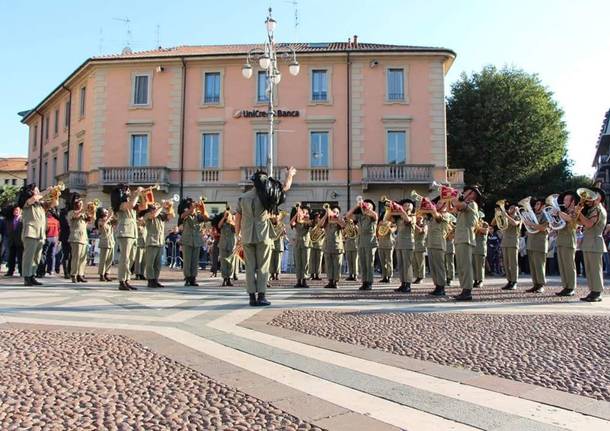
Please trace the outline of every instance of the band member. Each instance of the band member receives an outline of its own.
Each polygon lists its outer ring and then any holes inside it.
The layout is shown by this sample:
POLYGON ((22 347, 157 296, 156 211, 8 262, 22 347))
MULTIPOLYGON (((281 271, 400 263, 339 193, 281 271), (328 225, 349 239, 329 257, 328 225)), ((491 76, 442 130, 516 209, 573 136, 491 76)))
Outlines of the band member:
POLYGON ((425 224, 423 215, 416 215, 416 222, 414 226, 414 240, 413 263, 413 271, 415 279, 412 284, 419 284, 425 277, 426 268, 425 265, 426 260, 425 258, 427 237, 428 233, 428 226, 425 224))
POLYGON ((218 229, 220 233, 220 237, 218 246, 219 250, 221 273, 223 280, 222 286, 233 286, 231 279, 234 267, 234 260, 233 252, 236 243, 235 232, 235 223, 234 216, 231 212, 231 210, 228 206, 218 223, 218 229))
POLYGON ((572 192, 565 192, 558 197, 558 203, 563 209, 556 214, 565 222, 565 227, 557 231, 557 237, 556 241, 558 264, 563 289, 555 294, 558 296, 573 296, 577 280, 575 259, 576 249, 576 233, 577 223, 575 211, 577 195, 572 192))
POLYGON ((446 281, 446 286, 450 288, 452 280, 455 278, 455 246, 454 242, 455 230, 455 225, 456 219, 453 214, 449 214, 450 216, 450 227, 445 240, 446 241, 445 258, 445 267, 447 280, 446 281))
POLYGON ((546 282, 545 276, 546 256, 548 249, 548 238, 547 223, 542 212, 545 204, 544 199, 537 198, 533 200, 533 208, 537 219, 537 223, 527 221, 525 218, 524 223, 529 226, 530 230, 534 230, 535 233, 528 230, 527 235, 527 249, 529 266, 533 283, 532 287, 525 292, 536 293, 540 293, 544 292, 544 286, 546 282))
POLYGON ((279 280, 279 275, 281 271, 282 258, 285 247, 284 243, 285 237, 285 227, 282 220, 280 211, 276 211, 274 215, 270 218, 273 228, 273 230, 276 234, 272 251, 270 270, 271 280, 279 280), (282 232, 281 234, 277 235, 277 232, 282 232))
POLYGON ((201 235, 200 224, 209 221, 209 217, 203 199, 197 202, 190 198, 186 198, 181 201, 178 209, 179 217, 179 223, 182 227, 182 235, 181 240, 183 256, 183 272, 185 280, 185 286, 198 286, 196 280, 199 267, 199 257, 201 246, 201 235))
MULTIPOLYGON (((378 223, 377 231, 378 243, 378 253, 381 269, 381 273, 382 277, 380 281, 382 283, 390 283, 393 275, 393 254, 395 242, 394 234, 396 230, 396 226, 392 221, 391 217, 387 216, 388 220, 384 220, 378 223)), ((391 214, 391 209, 387 207, 384 209, 391 214)), ((386 218, 384 213, 384 219, 386 218)))
POLYGON ((137 235, 136 246, 134 247, 133 272, 137 280, 145 280, 144 271, 145 273, 146 259, 145 255, 146 249, 146 236, 147 238, 146 222, 144 218, 148 210, 141 211, 137 220, 137 235))
POLYGON ((291 228, 295 230, 295 244, 293 249, 294 255, 295 269, 297 281, 295 288, 309 288, 306 281, 309 271, 309 260, 311 243, 310 236, 310 228, 312 224, 309 214, 309 208, 299 206, 294 208, 291 213, 291 220, 290 222, 291 228))
MULTIPOLYGON (((499 208, 502 212, 505 219, 505 224, 501 241, 502 256, 502 260, 507 282, 502 288, 504 290, 515 290, 517 287, 517 283, 519 271, 519 239, 521 232, 522 223, 519 214, 519 207, 513 203, 499 201, 498 203, 504 207, 499 208)), ((497 221, 495 217, 491 224, 497 225, 497 221)))
POLYGON ((346 218, 351 218, 359 225, 359 240, 358 249, 359 265, 361 273, 362 285, 358 290, 371 290, 372 288, 374 273, 374 262, 375 252, 378 244, 376 235, 378 216, 375 211, 376 207, 373 201, 369 199, 361 200, 357 198, 357 204, 346 213, 346 218))
POLYGON ((593 188, 590 190, 586 190, 579 189, 577 192, 581 199, 581 203, 582 210, 578 211, 577 221, 584 226, 584 235, 581 247, 584 259, 586 277, 590 292, 586 297, 581 298, 582 301, 591 302, 598 302, 602 300, 603 284, 603 255, 607 250, 602 236, 607 220, 607 213, 603 205, 605 201, 605 194, 600 188, 593 188))
MULTIPOLYGON (((344 231, 344 238, 345 242, 344 245, 345 257, 347 262, 347 266, 348 276, 346 277, 346 281, 356 281, 358 277, 359 272, 358 263, 358 235, 356 230, 355 233, 350 233, 354 236, 349 236, 344 231)), ((356 223, 351 219, 352 229, 358 229, 356 223)))
POLYGON ((278 181, 270 177, 263 171, 256 172, 252 178, 254 185, 252 189, 242 194, 238 201, 237 212, 235 220, 236 236, 244 251, 246 271, 246 283, 250 306, 267 306, 271 304, 265 297, 269 275, 269 268, 273 241, 270 231, 269 214, 277 211, 279 206, 285 201, 286 192, 290 189, 296 170, 292 166, 287 172, 285 181, 283 185, 278 181))
POLYGON ((340 215, 340 207, 334 206, 325 213, 320 222, 325 231, 324 242, 324 252, 327 278, 329 283, 324 288, 337 288, 337 284, 340 278, 342 263, 342 257, 344 250, 342 231, 345 225, 344 219, 340 215))
POLYGON ((146 233, 145 268, 145 275, 148 287, 164 287, 159 281, 161 266, 162 253, 165 242, 164 239, 165 223, 173 218, 172 214, 169 210, 167 204, 162 205, 156 204, 149 204, 147 211, 144 217, 146 233))
POLYGON ((398 202, 400 206, 400 214, 396 221, 397 230, 397 234, 395 246, 399 275, 401 283, 399 288, 395 289, 396 292, 400 292, 407 293, 411 292, 411 284, 413 276, 413 264, 414 234, 416 219, 413 213, 413 209, 414 205, 412 200, 408 199, 404 199, 398 202))
POLYGON ((113 261, 114 255, 115 239, 113 229, 116 222, 109 210, 105 208, 98 208, 96 216, 95 225, 99 233, 99 254, 98 273, 100 280, 108 282, 112 281, 108 274, 113 261))
POLYGON ((445 296, 446 271, 445 264, 446 240, 446 236, 450 228, 450 215, 447 211, 447 204, 440 202, 437 198, 432 201, 436 205, 432 207, 429 214, 427 238, 427 247, 428 261, 432 280, 436 288, 429 294, 435 296, 445 296))
POLYGON ((472 300, 471 291, 473 287, 473 268, 472 257, 475 245, 475 236, 474 229, 478 219, 478 205, 481 195, 477 186, 468 186, 464 188, 462 196, 452 199, 451 203, 457 214, 457 221, 455 231, 455 242, 457 269, 460 285, 463 291, 453 299, 460 300, 472 300))
POLYGON ((117 218, 117 235, 120 252, 118 268, 118 272, 119 290, 138 290, 129 283, 130 277, 130 270, 136 244, 137 234, 137 221, 136 208, 140 193, 144 190, 139 186, 133 195, 127 185, 123 184, 119 184, 111 194, 111 202, 113 211, 117 218))
MULTIPOLYGON (((324 248, 325 238, 326 237, 322 236, 315 239, 311 237, 311 244, 309 260, 309 271, 311 274, 311 280, 321 280, 320 276, 322 269, 323 252, 324 248)), ((316 211, 312 213, 313 215, 313 222, 312 222, 314 226, 320 223, 323 215, 318 211, 316 211)))
MULTIPOLYGON (((25 286, 43 285, 38 281, 34 277, 42 255, 42 249, 45 239, 46 210, 53 207, 57 206, 57 200, 43 201, 43 196, 40 192, 36 184, 32 183, 22 188, 18 197, 18 205, 22 210, 22 231, 23 253, 22 262, 24 282, 25 286)), ((47 189, 47 194, 50 190, 51 189, 47 189)))
POLYGON ((83 282, 87 282, 85 278, 85 272, 87 257, 87 247, 88 241, 87 228, 87 224, 92 221, 92 214, 88 213, 84 207, 83 201, 78 193, 73 193, 70 200, 70 209, 67 216, 70 226, 70 235, 69 240, 71 248, 71 277, 72 283, 83 282))
POLYGON ((473 287, 481 287, 483 283, 485 275, 485 266, 487 251, 487 240, 489 232, 489 225, 484 220, 485 213, 479 211, 479 221, 475 228, 475 246, 473 250, 473 279, 474 277, 473 287))

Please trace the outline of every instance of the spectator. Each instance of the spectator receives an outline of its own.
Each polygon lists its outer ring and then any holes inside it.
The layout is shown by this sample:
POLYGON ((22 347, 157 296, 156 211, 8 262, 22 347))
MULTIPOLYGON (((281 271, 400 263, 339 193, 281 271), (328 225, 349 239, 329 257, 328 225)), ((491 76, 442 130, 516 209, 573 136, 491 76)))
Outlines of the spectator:
POLYGON ((519 239, 519 268, 522 273, 529 274, 529 262, 527 252, 527 239, 524 231, 523 230, 519 239))
POLYGON ((71 253, 71 246, 69 240, 70 229, 67 217, 68 208, 64 206, 61 210, 59 214, 60 229, 59 236, 59 240, 61 244, 61 263, 64 276, 65 279, 70 279, 71 253))
POLYGON ((17 266, 21 276, 22 274, 22 263, 23 245, 21 237, 22 229, 21 209, 16 206, 9 208, 6 219, 7 241, 8 256, 6 276, 14 276, 15 267, 17 266))
MULTIPOLYGON (((604 254, 604 271, 606 275, 606 276, 610 276, 610 251, 606 251, 604 254)), ((604 243, 606 244, 607 250, 610 245, 610 223, 608 224, 607 224, 603 233, 604 243)))
POLYGON ((166 247, 167 265, 171 268, 176 268, 180 267, 179 251, 180 231, 178 226, 175 226, 166 237, 166 247))
POLYGON ((56 248, 58 247, 60 225, 57 212, 54 209, 47 211, 47 221, 46 240, 45 244, 46 248, 46 262, 44 262, 47 274, 52 274, 55 267, 56 248))
POLYGON ((578 226, 576 232, 576 247, 575 260, 576 266, 577 276, 582 277, 586 277, 584 262, 584 258, 583 253, 581 249, 581 245, 583 240, 584 235, 582 226, 578 226))
POLYGON ((490 271, 491 275, 501 275, 500 266, 500 239, 496 230, 494 226, 490 226, 489 231, 487 243, 487 258, 490 271))
POLYGON ((557 275, 558 271, 556 254, 557 252, 556 242, 557 238, 557 232, 553 229, 548 236, 548 250, 546 260, 546 270, 549 275, 557 275))

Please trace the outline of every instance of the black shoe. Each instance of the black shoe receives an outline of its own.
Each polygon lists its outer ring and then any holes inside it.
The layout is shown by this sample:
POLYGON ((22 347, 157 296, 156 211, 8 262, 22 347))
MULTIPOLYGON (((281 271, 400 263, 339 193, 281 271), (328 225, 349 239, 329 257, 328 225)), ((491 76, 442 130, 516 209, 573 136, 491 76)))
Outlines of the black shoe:
POLYGON ((422 280, 422 278, 418 278, 420 277, 416 278, 413 282, 413 284, 420 284, 422 280))
POLYGON ((261 293, 258 293, 257 304, 259 306, 268 306, 272 304, 265 298, 265 293, 261 293))
POLYGON ((460 301, 470 301, 473 299, 472 296, 471 291, 464 288, 460 294, 453 297, 455 300, 460 301))
POLYGON ((380 281, 380 283, 389 283, 389 279, 387 277, 383 277, 380 281))
POLYGON ((231 278, 227 278, 226 281, 226 286, 228 287, 232 287, 234 286, 232 282, 231 283, 231 278))
POLYGON ((300 278, 298 281, 297 279, 297 283, 294 286, 294 288, 298 288, 302 287, 302 284, 300 278))
POLYGON ((308 288, 310 287, 307 283, 305 279, 303 279, 302 282, 301 286, 299 287, 304 288, 308 288))
POLYGON ((227 279, 225 278, 223 278, 223 281, 221 287, 225 287, 227 282, 227 279))
POLYGON ((196 287, 200 285, 196 282, 196 277, 190 277, 190 286, 196 287))
POLYGON ((12 272, 8 272, 3 275, 6 277, 12 277, 14 273, 12 272))
POLYGON ((412 289, 411 291, 411 283, 407 282, 405 282, 404 293, 411 293, 412 289))
POLYGON ((234 275, 233 278, 234 281, 237 281, 238 279, 237 275, 234 275))
POLYGON ((531 293, 543 293, 544 291, 544 286, 542 285, 535 285, 531 288, 526 290, 526 292, 531 293))
POLYGON ((356 278, 350 275, 350 276, 345 279, 347 281, 355 281, 356 279, 356 278))
POLYGON ((590 292, 586 297, 580 298, 581 301, 590 302, 601 302, 602 300, 601 296, 601 292, 590 292))
POLYGON ((573 294, 575 294, 573 289, 569 289, 565 288, 555 294, 557 295, 555 296, 566 297, 570 297, 575 295, 573 294))
POLYGON ((322 287, 326 289, 331 288, 332 282, 330 281, 324 286, 322 287))
POLYGON ((104 280, 108 282, 114 281, 113 280, 113 279, 109 277, 107 273, 105 274, 104 275, 104 280))
POLYGON ((256 294, 252 293, 250 293, 249 296, 249 305, 252 306, 258 306, 258 303, 256 298, 256 294))
POLYGON ((406 292, 406 283, 404 282, 402 282, 399 288, 394 289, 395 292, 406 292))
POLYGON ((129 290, 138 290, 138 289, 130 284, 128 280, 124 282, 126 286, 129 290))
POLYGON ((106 281, 104 277, 104 275, 99 275, 99 280, 100 282, 104 282, 106 281))
POLYGON ((502 290, 516 290, 516 282, 509 282, 504 286, 503 285, 502 290))
POLYGON ((85 283, 89 282, 84 278, 86 277, 81 276, 77 276, 77 281, 83 283, 85 283))
POLYGON ((445 286, 441 286, 437 285, 433 291, 429 292, 429 295, 436 296, 444 296, 446 295, 445 290, 445 286))
POLYGON ((154 284, 152 279, 148 280, 147 281, 147 287, 151 288, 153 287, 157 287, 154 284))
POLYGON ((31 281, 34 286, 41 286, 44 284, 40 282, 34 277, 30 277, 31 281))
POLYGON ((361 286, 360 286, 358 290, 367 290, 366 288, 366 284, 364 281, 361 286))
POLYGON ((33 277, 24 277, 24 286, 34 286, 34 283, 32 281, 33 277))
POLYGON ((119 283, 119 287, 118 289, 123 291, 127 291, 131 290, 129 289, 124 281, 120 281, 119 283))
POLYGON ((76 276, 71 276, 71 282, 73 283, 77 283, 77 281, 78 281, 76 276))
POLYGON ((158 280, 159 279, 154 279, 156 280, 153 280, 155 287, 161 288, 165 287, 165 286, 161 284, 158 280))
POLYGON ((363 290, 367 291, 372 290, 372 283, 367 282, 364 284, 364 288, 361 290, 363 290))

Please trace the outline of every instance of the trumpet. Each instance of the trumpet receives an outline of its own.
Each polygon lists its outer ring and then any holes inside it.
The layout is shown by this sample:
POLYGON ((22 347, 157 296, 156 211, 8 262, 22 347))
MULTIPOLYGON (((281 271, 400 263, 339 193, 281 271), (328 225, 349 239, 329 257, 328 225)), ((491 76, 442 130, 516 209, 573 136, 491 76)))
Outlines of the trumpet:
POLYGON ((456 189, 446 185, 434 181, 431 185, 432 188, 436 188, 439 192, 441 201, 449 201, 460 196, 461 193, 456 189))
POLYGON ((45 197, 47 202, 54 202, 58 203, 61 193, 65 190, 65 186, 63 182, 59 182, 57 185, 51 187, 46 191, 43 193, 43 197, 45 197))
POLYGON ((152 186, 147 188, 142 189, 140 193, 140 194, 144 194, 152 191, 159 190, 160 190, 160 185, 161 184, 157 183, 152 186))
POLYGON ((415 203, 416 215, 422 215, 430 212, 434 208, 434 204, 426 197, 420 196, 415 190, 411 190, 410 197, 415 203))
POLYGON ((94 199, 94 200, 87 203, 87 209, 86 211, 90 216, 95 217, 95 215, 97 211, 97 209, 100 205, 100 200, 98 199, 94 199))
POLYGON ((175 213, 174 204, 180 201, 180 197, 178 194, 174 194, 171 199, 165 200, 162 201, 162 205, 163 207, 167 212, 168 216, 172 218, 175 217, 175 213))

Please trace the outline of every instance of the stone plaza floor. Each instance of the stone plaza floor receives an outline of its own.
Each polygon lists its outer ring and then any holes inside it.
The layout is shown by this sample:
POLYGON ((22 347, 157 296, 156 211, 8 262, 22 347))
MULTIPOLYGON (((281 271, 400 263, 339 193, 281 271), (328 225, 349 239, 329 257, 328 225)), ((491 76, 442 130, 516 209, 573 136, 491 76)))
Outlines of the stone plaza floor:
MULTIPOLYGON (((73 284, 59 277, 43 278, 44 287, 23 287, 20 279, 0 277, 0 429, 5 430, 318 430, 610 430, 610 295, 596 305, 579 301, 583 288, 573 298, 558 298, 559 281, 552 277, 544 294, 524 293, 529 284, 524 278, 516 292, 501 291, 502 279, 488 279, 483 288, 474 290, 475 300, 466 304, 425 295, 432 287, 429 281, 414 286, 412 295, 395 294, 395 285, 375 284, 373 292, 359 292, 357 283, 342 282, 338 290, 323 289, 324 282, 310 282, 311 289, 294 289, 291 275, 286 275, 269 290, 270 308, 248 307, 242 279, 231 288, 219 287, 222 280, 201 272, 199 287, 184 287, 179 271, 163 271, 164 288, 141 288, 133 292, 118 291, 115 283, 99 283, 92 272, 87 284, 73 284)), ((456 294, 460 289, 452 286, 447 293, 456 294)))

